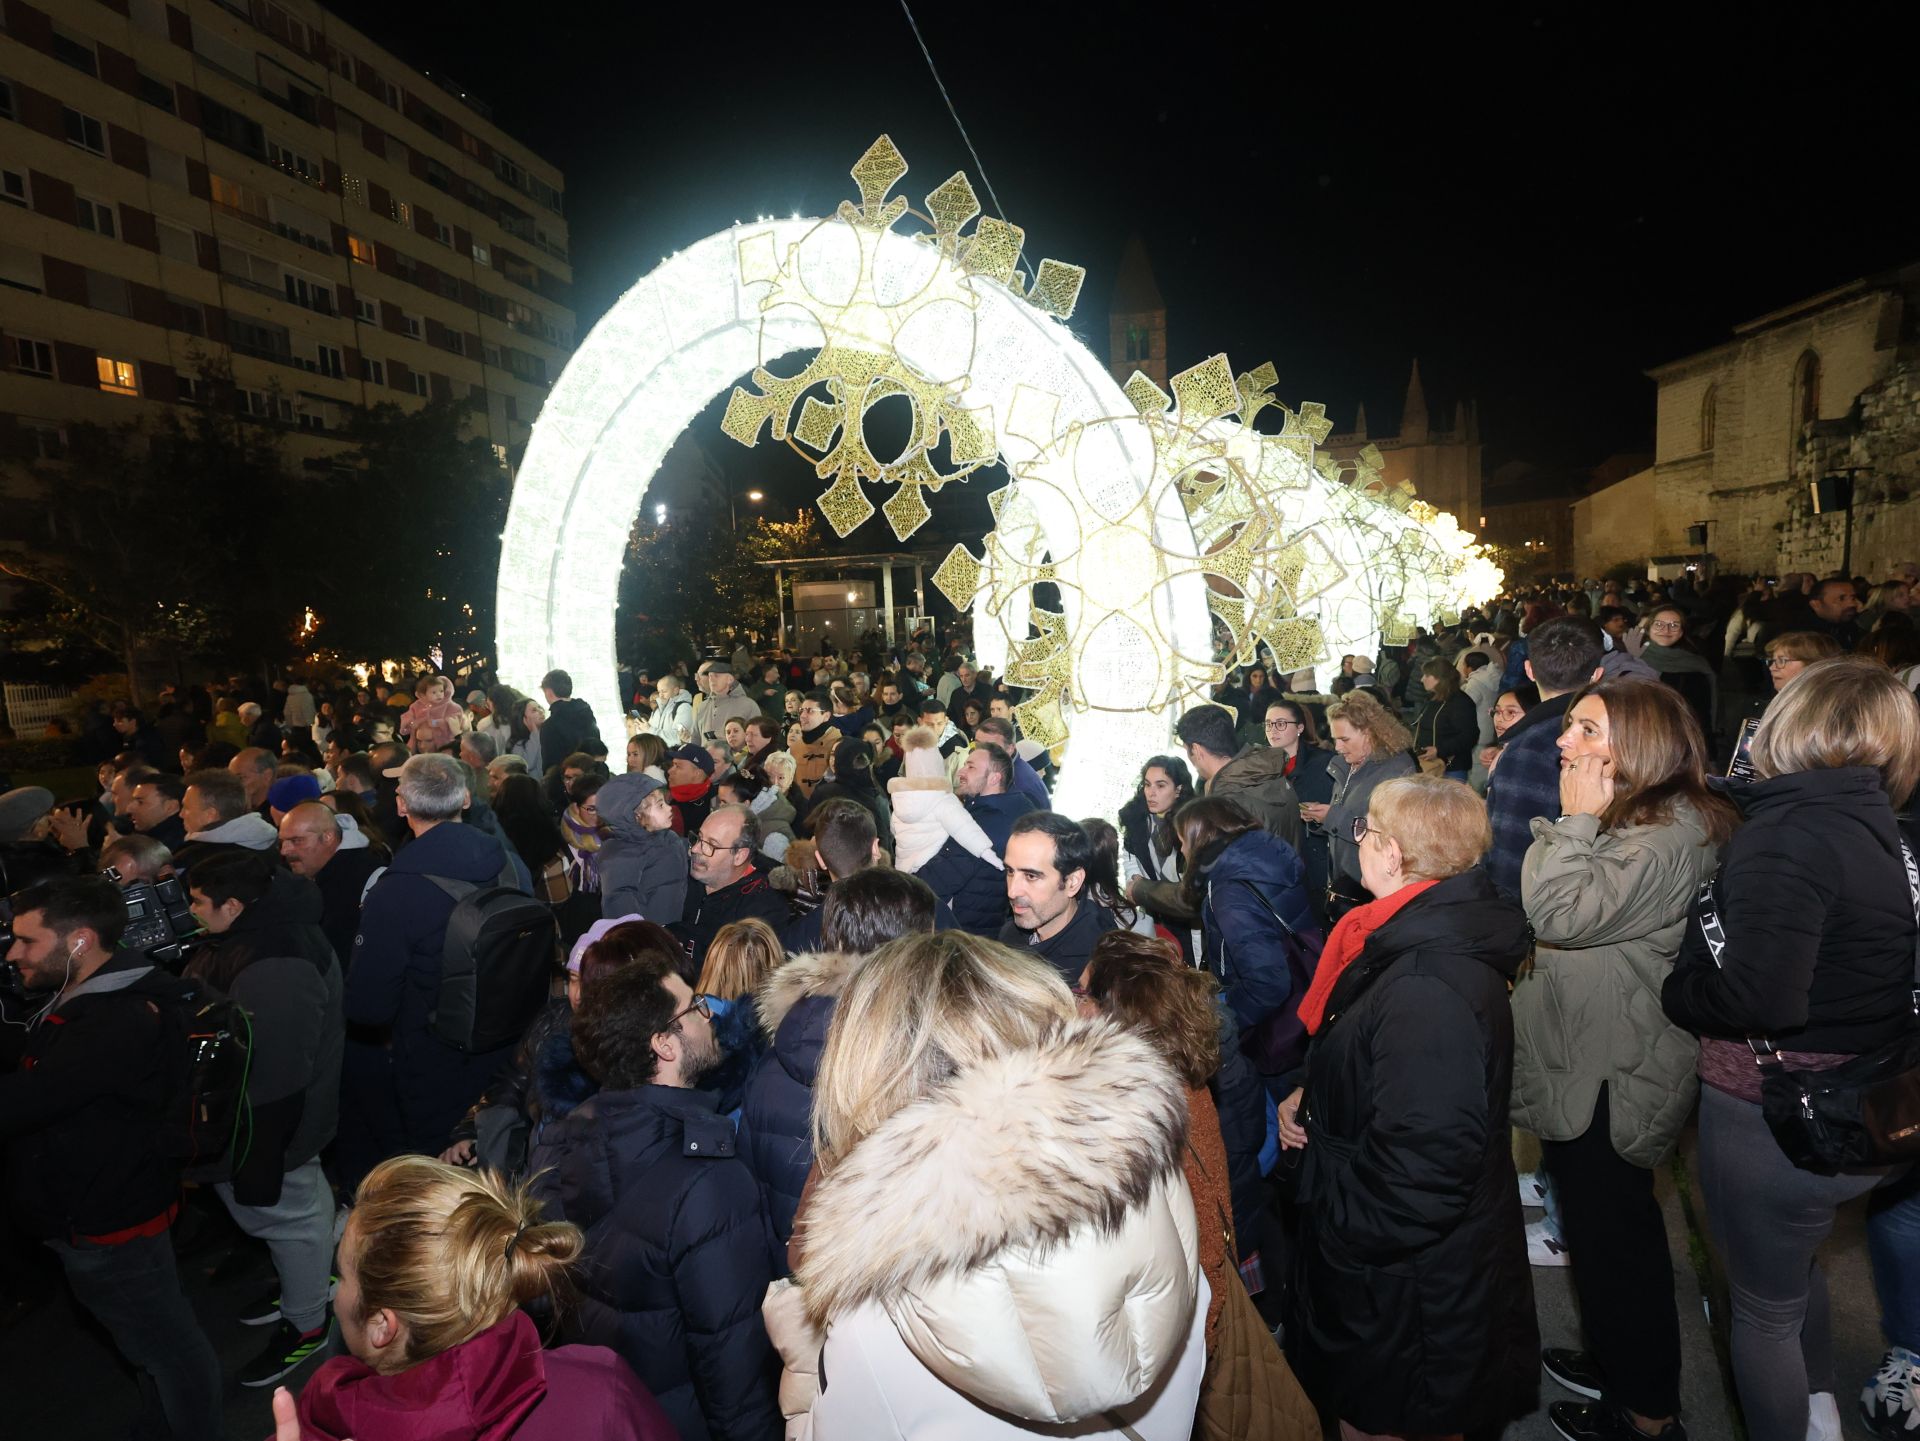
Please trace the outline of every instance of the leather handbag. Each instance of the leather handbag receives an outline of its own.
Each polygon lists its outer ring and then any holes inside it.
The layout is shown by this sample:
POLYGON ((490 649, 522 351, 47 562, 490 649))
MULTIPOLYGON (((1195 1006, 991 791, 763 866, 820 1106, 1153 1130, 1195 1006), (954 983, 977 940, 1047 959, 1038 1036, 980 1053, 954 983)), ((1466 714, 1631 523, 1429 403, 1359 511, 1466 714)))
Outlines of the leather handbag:
MULTIPOLYGON (((1920 1019, 1904 1037, 1828 1070, 1793 1068, 1768 1038, 1747 1038, 1761 1073, 1762 1113, 1784 1154, 1799 1168, 1823 1174, 1888 1165, 1920 1157, 1920 1019)), ((1703 889, 1699 909, 1703 936, 1717 967, 1727 944, 1710 885, 1703 889)), ((1920 921, 1920 869, 1910 848, 1902 841, 1902 854, 1917 925, 1920 921)), ((1913 1016, 1920 1018, 1920 947, 1917 943, 1915 983, 1911 998, 1913 1016)))

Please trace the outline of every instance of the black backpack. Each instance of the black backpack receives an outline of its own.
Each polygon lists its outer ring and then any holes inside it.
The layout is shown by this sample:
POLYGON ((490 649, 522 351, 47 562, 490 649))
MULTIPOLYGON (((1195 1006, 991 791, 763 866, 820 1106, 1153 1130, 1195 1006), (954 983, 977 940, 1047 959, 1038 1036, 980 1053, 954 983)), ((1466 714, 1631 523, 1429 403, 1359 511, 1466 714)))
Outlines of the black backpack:
POLYGON ((424 877, 456 902, 446 924, 439 992, 430 1023, 435 1038, 467 1054, 491 1051, 517 1042, 548 997, 557 962, 559 935, 551 909, 517 888, 510 861, 496 880, 483 886, 439 876, 424 877))
POLYGON ((127 989, 157 1007, 167 1034, 168 1068, 165 1084, 167 1102, 156 1143, 161 1154, 189 1168, 211 1165, 231 1155, 234 1170, 242 1164, 251 1138, 251 1114, 246 1095, 252 1048, 251 1022, 244 1008, 198 981, 171 975, 156 968, 127 989))

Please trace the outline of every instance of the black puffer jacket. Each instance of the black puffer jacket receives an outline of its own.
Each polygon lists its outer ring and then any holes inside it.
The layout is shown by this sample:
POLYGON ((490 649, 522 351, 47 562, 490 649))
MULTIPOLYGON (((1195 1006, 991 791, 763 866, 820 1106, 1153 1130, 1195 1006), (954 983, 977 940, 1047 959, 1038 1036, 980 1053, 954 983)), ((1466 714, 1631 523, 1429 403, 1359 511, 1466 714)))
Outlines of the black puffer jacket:
POLYGON ((1727 943, 1718 969, 1702 934, 1697 904, 1679 957, 1662 990, 1663 1007, 1672 1022, 1702 1035, 1733 1039, 1764 1036, 1793 1051, 1863 1054, 1891 1041, 1913 1025, 1910 996, 1914 976, 1916 925, 1895 816, 1875 768, 1848 767, 1784 775, 1734 790, 1747 819, 1728 844, 1713 891, 1727 943))
POLYGON ((1501 899, 1478 866, 1419 895, 1376 931, 1333 989, 1321 1031, 1309 1051, 1304 1111, 1309 1137, 1301 1173, 1301 1232, 1296 1252, 1299 1343, 1288 1346, 1306 1389, 1363 1432, 1454 1433, 1498 1428, 1537 1404, 1538 1336, 1507 1122, 1513 1051, 1508 984, 1527 951, 1527 924, 1518 907, 1501 899))
POLYGON ((582 1298, 566 1325, 568 1340, 611 1347, 627 1361, 668 1413, 684 1441, 777 1441, 783 1427, 776 1394, 779 1366, 761 1320, 760 1306, 772 1277, 766 1211, 754 1176, 736 1155, 732 1122, 716 1112, 713 1093, 646 1084, 633 1090, 603 1091, 548 1129, 532 1154, 536 1190, 554 1218, 573 1222, 586 1232, 587 1253, 580 1275, 582 1298))

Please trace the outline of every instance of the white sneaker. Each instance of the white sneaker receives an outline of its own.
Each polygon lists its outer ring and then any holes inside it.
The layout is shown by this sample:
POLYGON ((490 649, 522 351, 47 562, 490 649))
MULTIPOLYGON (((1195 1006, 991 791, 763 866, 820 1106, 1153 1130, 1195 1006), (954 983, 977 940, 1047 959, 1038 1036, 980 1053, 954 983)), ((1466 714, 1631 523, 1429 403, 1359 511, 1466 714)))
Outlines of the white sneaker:
POLYGON ((1878 1370, 1860 1394, 1860 1407, 1864 1420, 1875 1435, 1884 1438, 1920 1438, 1920 1408, 1916 1408, 1916 1394, 1920 1392, 1920 1358, 1906 1348, 1893 1348, 1886 1353, 1878 1370))
POLYGON ((1544 1207, 1547 1189, 1542 1172, 1525 1172, 1518 1175, 1518 1186, 1521 1205, 1525 1208, 1538 1209, 1544 1207))
POLYGON ((1842 1428, 1836 1398, 1833 1392, 1811 1393, 1809 1400, 1809 1415, 1806 1441, 1842 1441, 1842 1428))
POLYGON ((1570 1253, 1563 1241, 1551 1233, 1548 1222, 1544 1219, 1526 1225, 1525 1231, 1528 1257, 1530 1264, 1536 1267, 1564 1267, 1570 1263, 1570 1253))

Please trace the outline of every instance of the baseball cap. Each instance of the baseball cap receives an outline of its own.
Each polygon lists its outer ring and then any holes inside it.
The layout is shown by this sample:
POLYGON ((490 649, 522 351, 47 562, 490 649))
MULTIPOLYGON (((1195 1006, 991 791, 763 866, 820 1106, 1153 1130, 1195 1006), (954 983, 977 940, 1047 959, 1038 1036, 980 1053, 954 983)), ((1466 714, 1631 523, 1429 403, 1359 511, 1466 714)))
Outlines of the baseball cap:
POLYGON ((711 775, 714 768, 714 758, 702 747, 692 744, 684 744, 669 750, 667 757, 668 761, 681 760, 697 765, 707 774, 711 775))

